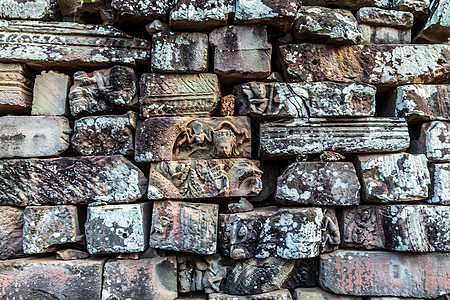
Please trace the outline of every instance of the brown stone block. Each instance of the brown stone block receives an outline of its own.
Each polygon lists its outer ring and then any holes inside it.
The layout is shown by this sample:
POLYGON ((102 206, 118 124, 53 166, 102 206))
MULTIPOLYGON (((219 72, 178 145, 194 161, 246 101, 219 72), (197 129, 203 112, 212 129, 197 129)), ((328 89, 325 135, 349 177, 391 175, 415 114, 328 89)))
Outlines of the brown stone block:
POLYGON ((389 27, 403 29, 411 29, 413 25, 414 17, 412 13, 403 11, 382 9, 374 7, 365 7, 358 10, 357 15, 357 19, 359 24, 363 24, 370 25, 376 27, 389 27))
POLYGON ((343 8, 353 10, 357 10, 361 8, 361 7, 374 6, 382 5, 383 3, 378 0, 302 0, 302 4, 305 6, 315 6, 336 7, 343 8))
POLYGON ((402 29, 391 27, 385 27, 375 26, 363 24, 359 24, 358 28, 359 28, 362 37, 361 44, 407 44, 411 43, 411 29, 402 29))
POLYGON ((10 258, 23 256, 23 225, 24 221, 23 212, 23 208, 19 208, 10 206, 0 206, 0 260, 6 259, 10 258))
POLYGON ((32 83, 32 75, 31 73, 25 64, 13 63, 8 64, 0 64, 0 113, 11 113, 28 111, 31 109, 32 97, 32 92, 33 88, 32 83))
POLYGON ((450 161, 450 122, 433 121, 431 122, 422 123, 419 133, 419 136, 411 141, 410 152, 415 153, 425 154, 429 162, 445 162, 450 161))
POLYGON ((295 300, 312 300, 310 299, 319 300, 362 300, 362 298, 360 297, 353 297, 349 296, 337 295, 327 292, 323 290, 319 287, 315 287, 313 288, 298 288, 293 291, 293 295, 295 300))
POLYGON ((279 290, 265 293, 261 294, 253 295, 242 296, 230 295, 222 293, 218 293, 210 294, 209 296, 209 300, 268 300, 266 299, 275 300, 292 300, 291 294, 290 294, 289 290, 285 289, 281 290, 279 290))

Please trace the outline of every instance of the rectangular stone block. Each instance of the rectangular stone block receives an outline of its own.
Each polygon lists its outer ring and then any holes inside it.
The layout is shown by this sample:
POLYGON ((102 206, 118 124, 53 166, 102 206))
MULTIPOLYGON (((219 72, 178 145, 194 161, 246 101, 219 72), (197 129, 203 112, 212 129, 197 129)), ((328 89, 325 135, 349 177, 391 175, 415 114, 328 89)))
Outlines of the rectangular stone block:
POLYGON ((450 255, 441 253, 413 254, 372 251, 339 250, 332 253, 322 254, 320 261, 320 283, 323 288, 337 294, 344 294, 358 296, 393 296, 400 297, 433 298, 444 295, 450 292, 450 255))
POLYGON ((293 291, 293 296, 295 300, 312 300, 310 299, 319 300, 362 300, 362 297, 355 297, 349 296, 337 295, 327 292, 323 290, 319 287, 316 287, 312 288, 298 288, 293 291))
POLYGON ((100 299, 101 295, 102 281, 102 272, 104 259, 86 259, 67 261, 44 258, 26 258, 0 261, 0 298, 5 299, 47 299, 51 297, 58 299, 71 299, 75 300, 100 299))
POLYGON ((68 157, 52 159, 32 159, 0 160, 0 181, 3 185, 0 189, 0 204, 20 206, 32 205, 85 204, 93 202, 107 202, 111 203, 135 201, 142 197, 147 187, 147 180, 142 172, 128 160, 121 156, 94 157, 68 157))
POLYGON ((115 155, 119 154, 132 156, 134 153, 134 133, 136 129, 136 124, 138 117, 137 113, 130 111, 123 115, 115 115, 97 116, 85 117, 75 121, 74 129, 74 133, 71 139, 73 149, 77 154, 84 155, 115 155))
POLYGON ((117 12, 118 21, 124 25, 130 26, 130 23, 142 23, 149 22, 155 19, 160 19, 164 20, 166 16, 168 11, 171 9, 172 1, 168 0, 160 0, 156 1, 148 0, 112 0, 111 3, 112 8, 117 12))
POLYGON ((210 294, 209 297, 210 300, 268 300, 266 299, 275 300, 292 300, 291 294, 290 294, 289 290, 285 289, 281 290, 279 290, 265 293, 261 294, 244 296, 228 295, 230 294, 218 293, 210 294))
POLYGON ((175 255, 164 257, 147 258, 136 260, 109 260, 105 263, 103 276, 104 280, 102 291, 102 299, 177 299, 177 263, 175 255))
POLYGON ((149 203, 141 203, 137 204, 105 205, 93 206, 89 206, 85 227, 87 247, 90 254, 109 253, 130 253, 143 251, 147 248, 149 232, 150 213, 149 203))
POLYGON ((403 29, 411 29, 413 25, 414 17, 412 13, 403 11, 382 9, 375 7, 365 7, 360 9, 359 9, 356 15, 359 24, 370 25, 376 27, 387 27, 403 29))
POLYGON ((409 151, 413 153, 418 153, 425 154, 429 162, 443 162, 450 161, 450 122, 433 121, 431 122, 422 123, 421 126, 418 137, 413 139, 409 151))
POLYGON ((8 64, 0 64, 0 113, 13 113, 29 111, 31 109, 32 99, 32 92, 33 88, 32 81, 32 75, 31 73, 25 64, 15 63, 8 64))
POLYGON ((155 162, 164 160, 195 159, 230 158, 242 157, 251 158, 251 132, 250 119, 246 117, 226 117, 206 118, 184 117, 161 117, 159 118, 150 118, 138 123, 136 136, 135 159, 138 162, 155 162))
POLYGON ((211 73, 195 74, 167 74, 145 73, 141 76, 140 83, 140 99, 139 97, 141 117, 146 118, 160 116, 178 116, 182 115, 199 116, 209 116, 216 108, 220 99, 220 85, 217 75, 211 73))
POLYGON ((14 207, 10 206, 0 206, 0 260, 16 257, 24 256, 23 249, 23 228, 24 220, 23 213, 23 208, 14 207))
POLYGON ((22 19, 41 20, 48 21, 52 20, 56 20, 58 16, 58 6, 56 0, 39 0, 33 1, 11 0, 4 0, 0 2, 0 19, 22 19))
POLYGON ((450 12, 448 8, 450 4, 450 0, 431 0, 430 7, 430 13, 428 19, 426 23, 422 29, 418 34, 414 40, 415 43, 443 43, 447 42, 450 37, 450 12))
POLYGON ((217 240, 218 204, 193 203, 174 201, 158 201, 153 204, 152 222, 150 236, 150 247, 159 249, 204 254, 212 254, 216 253, 217 240))
POLYGON ((328 0, 302 0, 302 4, 305 6, 315 6, 336 7, 343 8, 352 10, 356 11, 362 7, 379 6, 383 6, 383 0, 328 0))
POLYGON ((357 118, 349 119, 345 118, 340 120, 314 119, 295 119, 290 121, 284 120, 276 122, 268 122, 261 124, 260 131, 260 145, 259 154, 261 159, 279 159, 301 155, 310 154, 318 154, 324 151, 333 151, 341 153, 363 153, 386 152, 395 152, 407 149, 409 145, 409 137, 407 125, 404 119, 394 118, 357 118))
POLYGON ((407 44, 411 43, 411 29, 401 29, 392 27, 372 26, 374 25, 359 24, 358 27, 361 34, 361 44, 407 44))
POLYGON ((0 118, 0 158, 29 157, 41 157, 58 156, 69 148, 69 138, 72 131, 69 125, 69 120, 64 117, 42 116, 4 116, 0 118))
POLYGON ((68 115, 68 95, 71 84, 71 79, 68 75, 60 73, 56 71, 42 71, 41 74, 36 76, 33 92, 32 115, 43 115, 66 116, 68 115))
POLYGON ((445 163, 438 164, 434 163, 429 165, 430 174, 431 180, 431 184, 429 194, 429 198, 428 203, 434 203, 446 205, 450 205, 450 164, 445 163))

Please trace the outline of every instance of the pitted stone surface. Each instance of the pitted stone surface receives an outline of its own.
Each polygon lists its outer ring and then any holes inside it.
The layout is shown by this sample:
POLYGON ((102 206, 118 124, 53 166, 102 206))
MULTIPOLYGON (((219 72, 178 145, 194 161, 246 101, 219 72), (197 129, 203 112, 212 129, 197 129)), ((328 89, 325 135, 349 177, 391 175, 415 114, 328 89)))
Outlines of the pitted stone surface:
POLYGON ((43 115, 68 116, 68 94, 71 83, 71 79, 68 75, 53 71, 42 71, 41 74, 36 76, 33 92, 32 115, 43 115))
POLYGON ((0 2, 0 19, 18 19, 41 20, 49 21, 58 19, 58 7, 57 0, 36 0, 32 1, 14 0, 4 0, 0 2))
POLYGON ((363 24, 369 25, 377 27, 390 27, 402 29, 411 29, 413 25, 413 21, 414 17, 412 13, 408 12, 394 10, 390 10, 382 9, 374 7, 365 7, 358 10, 357 17, 358 23, 363 24))
POLYGON ((429 165, 431 180, 431 184, 429 194, 429 198, 428 202, 433 203, 446 205, 450 205, 450 164, 446 163, 433 163, 429 165))
POLYGON ((154 19, 165 19, 166 13, 170 10, 172 1, 168 0, 160 0, 156 1, 148 0, 112 0, 111 5, 117 12, 119 16, 119 20, 123 22, 128 22, 132 21, 143 22, 150 21, 154 19))
POLYGON ((431 122, 422 123, 419 134, 418 138, 412 140, 411 145, 410 151, 413 153, 418 153, 425 154, 429 162, 443 162, 450 161, 450 122, 433 121, 431 122))
POLYGON ((0 260, 17 257, 23 256, 23 226, 24 220, 23 213, 23 208, 14 207, 10 206, 0 206, 0 260))
POLYGON ((32 103, 32 91, 33 87, 32 82, 32 75, 26 64, 16 63, 4 64, 0 62, 0 113, 11 113, 29 111, 32 103))

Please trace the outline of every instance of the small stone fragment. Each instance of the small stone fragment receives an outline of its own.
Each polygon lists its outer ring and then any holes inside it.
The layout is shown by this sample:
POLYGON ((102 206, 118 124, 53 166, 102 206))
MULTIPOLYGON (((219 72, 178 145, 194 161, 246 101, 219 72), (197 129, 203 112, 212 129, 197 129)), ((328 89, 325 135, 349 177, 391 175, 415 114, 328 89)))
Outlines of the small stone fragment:
POLYGON ((431 179, 431 183, 428 202, 433 203, 445 205, 450 205, 450 164, 446 163, 442 164, 434 163, 429 165, 431 179))
POLYGON ((242 197, 237 201, 232 201, 228 203, 228 211, 229 213, 233 213, 248 212, 253 211, 254 207, 253 206, 249 201, 242 197))
POLYGON ((56 0, 36 0, 32 1, 12 0, 2 0, 0 3, 0 19, 22 19, 35 20, 52 21, 58 19, 58 5, 56 0))
POLYGON ((330 151, 323 151, 323 152, 319 157, 320 161, 331 162, 339 161, 345 159, 345 156, 342 155, 336 152, 330 151))
POLYGON ((450 4, 450 0, 431 0, 430 11, 429 17, 426 23, 414 40, 415 43, 444 43, 448 41, 450 37, 450 11, 448 8, 450 4))
POLYGON ((217 238, 218 204, 213 204, 193 203, 174 201, 158 201, 153 203, 153 213, 150 237, 150 247, 161 249, 204 254, 212 254, 216 253, 217 238))
POLYGON ((146 29, 148 33, 152 35, 152 34, 163 31, 165 32, 169 32, 170 31, 170 27, 165 23, 160 20, 157 19, 146 25, 146 29))
POLYGON ((222 116, 234 116, 235 102, 236 101, 234 95, 230 94, 232 95, 229 95, 222 97, 220 103, 221 103, 220 114, 222 116))
POLYGON ((32 115, 43 115, 64 116, 68 116, 68 104, 67 99, 71 82, 71 78, 67 75, 54 71, 42 71, 41 74, 36 76, 33 92, 32 115))
POLYGON ((337 295, 327 292, 318 287, 314 287, 312 288, 296 288, 293 292, 293 296, 295 300, 313 300, 311 299, 318 300, 362 300, 362 298, 360 297, 356 297, 337 295))
POLYGON ((23 212, 23 208, 14 207, 10 206, 0 206, 0 260, 16 257, 24 256, 23 249, 23 225, 24 221, 23 212))
POLYGON ((412 140, 410 149, 409 150, 413 153, 418 153, 425 154, 429 162, 443 162, 450 161, 450 122, 433 121, 424 123, 421 126, 419 135, 417 139, 412 140))
POLYGON ((25 64, 15 63, 6 64, 0 63, 0 113, 15 113, 28 111, 31 109, 32 99, 32 92, 33 88, 32 81, 32 75, 31 73, 25 64))
POLYGON ((89 254, 86 252, 81 250, 71 249, 67 249, 63 250, 60 250, 56 251, 56 259, 59 260, 66 260, 64 261, 71 260, 84 259, 89 257, 89 254))
POLYGON ((138 260, 139 258, 139 253, 119 253, 116 257, 117 260, 138 260))
POLYGON ((256 295, 240 296, 224 294, 225 293, 218 293, 210 294, 209 296, 209 300, 268 300, 266 299, 275 300, 292 300, 291 294, 290 294, 289 290, 285 289, 281 290, 279 290, 265 293, 256 295))

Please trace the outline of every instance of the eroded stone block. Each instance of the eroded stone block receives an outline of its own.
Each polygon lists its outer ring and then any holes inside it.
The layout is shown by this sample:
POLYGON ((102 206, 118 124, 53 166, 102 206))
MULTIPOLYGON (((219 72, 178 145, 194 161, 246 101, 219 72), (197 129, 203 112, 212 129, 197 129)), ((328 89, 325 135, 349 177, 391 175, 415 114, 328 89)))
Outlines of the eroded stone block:
POLYGON ((450 122, 433 121, 431 122, 423 123, 420 129, 419 136, 415 139, 412 140, 410 150, 413 153, 418 153, 425 154, 429 162, 433 162, 450 161, 450 122))
POLYGON ((24 222, 23 213, 24 215, 23 208, 14 207, 10 206, 0 206, 0 260, 6 259, 10 258, 23 256, 23 224, 24 222))
POLYGON ((67 75, 54 71, 42 71, 40 75, 37 75, 34 83, 32 109, 31 114, 34 115, 45 115, 64 116, 68 115, 68 104, 67 99, 71 82, 71 78, 67 75))
POLYGON ((156 1, 148 0, 112 0, 111 5, 116 11, 118 15, 119 21, 126 24, 130 22, 139 22, 139 23, 151 21, 155 19, 160 19, 164 20, 168 11, 170 10, 172 1, 168 0, 160 0, 156 1))
POLYGON ((380 26, 385 27, 390 27, 404 29, 411 29, 413 25, 413 21, 414 17, 412 13, 408 12, 393 10, 382 9, 374 7, 365 7, 358 10, 357 17, 358 23, 362 24, 371 25, 376 27, 380 26))
POLYGON ((112 14, 110 5, 110 1, 102 0, 55 0, 58 2, 61 13, 64 21, 92 24, 97 24, 101 20, 103 24, 110 24, 114 22, 109 22, 108 18, 112 20, 112 14))
POLYGON ((430 164, 429 167, 430 169, 431 183, 428 203, 434 203, 446 205, 450 205, 450 164, 430 164))
POLYGON ((11 63, 9 64, 0 64, 0 113, 11 113, 29 111, 31 107, 32 99, 32 74, 26 66, 25 64, 15 63, 11 63))
POLYGON ((302 0, 302 4, 305 6, 315 6, 336 7, 343 8, 353 10, 357 10, 361 8, 362 7, 386 5, 386 1, 384 0, 302 0))
POLYGON ((426 23, 414 40, 414 42, 427 43, 443 43, 447 42, 450 37, 450 12, 448 8, 450 4, 450 0, 431 0, 430 10, 430 14, 428 19, 426 23))
POLYGON ((37 0, 33 1, 11 0, 4 0, 0 2, 0 19, 20 19, 43 20, 48 21, 52 20, 56 20, 58 17, 58 5, 56 0, 37 0))
POLYGON ((274 291, 256 295, 240 296, 224 294, 225 293, 218 293, 210 294, 209 297, 210 300, 262 300, 266 299, 275 300, 292 300, 291 294, 290 294, 289 290, 285 289, 282 290, 274 291))
POLYGON ((363 24, 359 24, 358 27, 361 33, 361 44, 407 44, 411 43, 411 30, 400 29, 392 27, 379 27, 363 24))
POLYGON ((293 295, 295 300, 312 300, 310 299, 319 300, 362 300, 362 298, 360 297, 356 297, 337 295, 327 292, 318 287, 313 287, 315 288, 298 288, 293 291, 293 295))

